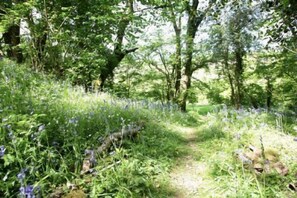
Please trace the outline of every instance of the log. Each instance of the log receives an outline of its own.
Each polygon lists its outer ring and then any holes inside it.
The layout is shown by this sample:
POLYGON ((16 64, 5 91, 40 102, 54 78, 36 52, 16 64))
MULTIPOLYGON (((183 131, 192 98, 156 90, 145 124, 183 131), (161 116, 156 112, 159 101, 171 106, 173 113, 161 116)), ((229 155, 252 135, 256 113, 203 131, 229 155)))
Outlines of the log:
POLYGON ((125 138, 126 137, 132 137, 134 136, 142 130, 144 126, 144 123, 141 123, 136 126, 133 125, 123 126, 121 131, 119 132, 113 133, 107 136, 100 147, 97 148, 96 153, 99 155, 103 153, 109 149, 113 143, 115 143, 125 138))
POLYGON ((101 146, 100 146, 95 150, 86 150, 88 155, 83 161, 81 174, 90 173, 94 172, 93 171, 93 167, 95 166, 96 162, 96 158, 95 154, 100 155, 107 151, 111 146, 119 141, 120 141, 126 137, 133 137, 139 133, 143 128, 145 123, 141 122, 136 126, 132 124, 131 125, 123 126, 121 131, 119 132, 113 133, 107 136, 104 140, 101 146))

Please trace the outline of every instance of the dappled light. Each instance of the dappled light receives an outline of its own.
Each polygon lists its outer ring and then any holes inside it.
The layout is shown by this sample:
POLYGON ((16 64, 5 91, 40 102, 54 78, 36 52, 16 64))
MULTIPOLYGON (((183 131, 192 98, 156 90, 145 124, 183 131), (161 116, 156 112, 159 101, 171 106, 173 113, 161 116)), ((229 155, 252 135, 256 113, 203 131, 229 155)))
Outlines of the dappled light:
POLYGON ((6 0, 0 2, 0 197, 39 198, 101 198, 185 198, 258 197, 262 198, 283 197, 297 197, 297 52, 297 0, 291 0, 215 0, 149 0, 60 0, 50 1, 24 0, 20 1, 6 0))

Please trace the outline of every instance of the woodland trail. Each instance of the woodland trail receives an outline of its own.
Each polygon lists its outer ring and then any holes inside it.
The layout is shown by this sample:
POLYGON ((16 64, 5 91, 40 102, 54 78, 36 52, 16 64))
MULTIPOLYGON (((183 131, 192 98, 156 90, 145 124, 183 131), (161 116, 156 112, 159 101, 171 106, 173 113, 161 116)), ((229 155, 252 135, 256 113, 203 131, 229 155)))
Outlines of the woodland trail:
POLYGON ((202 154, 199 150, 197 142, 197 129, 189 127, 182 127, 178 130, 185 139, 185 148, 187 152, 186 154, 178 159, 176 165, 173 169, 170 174, 170 181, 169 179, 170 187, 175 191, 174 198, 189 198, 206 197, 208 193, 207 192, 210 186, 210 182, 207 178, 206 175, 208 171, 207 164, 200 160, 202 154))

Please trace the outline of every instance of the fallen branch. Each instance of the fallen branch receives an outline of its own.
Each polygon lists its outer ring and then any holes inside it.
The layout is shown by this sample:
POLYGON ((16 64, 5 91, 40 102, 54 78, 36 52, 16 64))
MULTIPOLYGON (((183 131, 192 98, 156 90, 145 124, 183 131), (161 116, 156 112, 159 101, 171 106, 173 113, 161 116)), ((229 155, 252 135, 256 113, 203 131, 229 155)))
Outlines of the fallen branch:
POLYGON ((100 155, 105 152, 113 145, 120 141, 121 141, 126 137, 133 137, 137 135, 143 128, 144 127, 144 123, 142 122, 137 125, 136 126, 132 124, 132 125, 123 126, 121 131, 119 132, 113 133, 107 136, 104 140, 101 146, 96 149, 97 150, 88 150, 88 148, 85 152, 87 156, 83 161, 81 174, 91 173, 95 170, 91 169, 96 165, 96 155, 100 155))
POLYGON ((98 155, 99 155, 108 150, 111 146, 113 144, 125 138, 126 137, 132 137, 134 136, 142 130, 144 126, 144 123, 142 123, 137 126, 129 125, 127 126, 123 126, 122 130, 119 132, 110 134, 110 135, 106 137, 101 146, 96 150, 98 155))

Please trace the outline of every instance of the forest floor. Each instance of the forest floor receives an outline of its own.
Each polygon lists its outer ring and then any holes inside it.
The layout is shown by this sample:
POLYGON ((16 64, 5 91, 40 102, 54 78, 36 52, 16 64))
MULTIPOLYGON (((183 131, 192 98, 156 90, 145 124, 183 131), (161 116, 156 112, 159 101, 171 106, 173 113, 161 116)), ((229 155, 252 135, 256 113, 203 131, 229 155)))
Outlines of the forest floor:
POLYGON ((78 197, 77 193, 91 197, 119 197, 196 198, 248 197, 263 198, 269 197, 294 198, 297 194, 297 117, 275 112, 268 112, 264 109, 243 109, 237 110, 221 105, 189 105, 189 110, 186 114, 177 110, 175 105, 170 106, 148 100, 140 101, 116 98, 109 94, 103 93, 99 95, 87 94, 79 87, 73 88, 70 84, 57 82, 44 75, 37 74, 25 67, 7 62, 0 62, 0 82, 5 82, 0 87, 0 98, 0 173, 0 191, 1 197, 23 197, 23 189, 31 195, 46 197, 50 194, 54 197, 78 197), (96 149, 107 134, 128 128, 136 123, 145 123, 145 127, 137 136, 113 145, 109 152, 99 157, 94 155, 96 149), (85 161, 92 162, 96 165, 91 169, 85 161), (89 168, 88 174, 82 173, 81 168, 89 168), (32 187, 37 189, 32 193, 32 187))
POLYGON ((170 188, 175 192, 173 197, 179 198, 203 197, 210 187, 211 181, 207 178, 206 174, 208 171, 208 167, 206 163, 200 160, 201 156, 201 152, 197 146, 198 142, 197 133, 197 128, 191 127, 178 127, 178 133, 180 133, 185 141, 185 145, 186 154, 180 157, 177 161, 176 166, 172 170, 170 174, 170 180, 169 178, 170 188))
MULTIPOLYGON (((290 129, 276 118, 269 118, 269 115, 244 112, 235 112, 236 117, 223 122, 224 116, 222 112, 216 115, 212 114, 205 115, 205 114, 196 115, 197 122, 187 125, 180 123, 176 123, 170 126, 170 130, 174 131, 182 137, 181 153, 179 155, 169 173, 169 187, 173 193, 169 197, 181 198, 212 197, 296 197, 297 187, 296 156, 292 151, 296 150, 297 146, 295 138, 289 133, 290 129), (240 152, 244 155, 250 153, 249 148, 250 144, 258 148, 263 147, 265 154, 276 156, 276 162, 270 162, 272 168, 268 169, 264 174, 256 174, 253 168, 260 158, 253 158, 253 164, 245 167, 235 153, 240 152), (282 174, 288 168, 289 173, 282 174), (281 126, 277 125, 281 122, 281 126), (282 169, 281 173, 278 170, 282 169)), ((286 118, 281 118, 283 122, 290 123, 286 118)))

